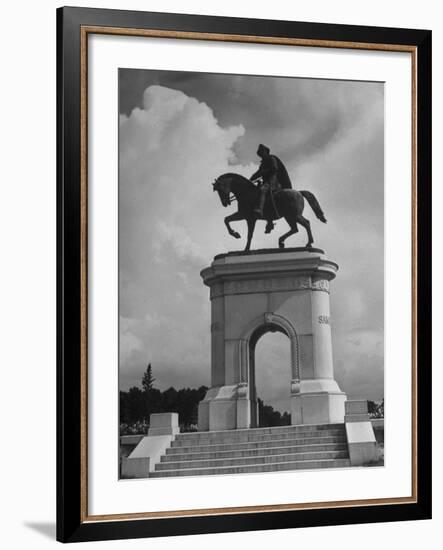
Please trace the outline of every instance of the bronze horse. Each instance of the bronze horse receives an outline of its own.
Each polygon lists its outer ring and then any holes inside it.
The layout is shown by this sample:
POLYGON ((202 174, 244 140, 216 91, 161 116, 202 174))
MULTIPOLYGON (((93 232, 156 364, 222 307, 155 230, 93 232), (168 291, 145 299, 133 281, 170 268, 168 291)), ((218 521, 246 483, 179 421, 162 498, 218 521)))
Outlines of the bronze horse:
POLYGON ((292 189, 283 189, 273 192, 273 196, 268 196, 263 212, 263 218, 254 211, 258 203, 260 191, 252 182, 239 174, 227 173, 218 177, 213 185, 214 191, 218 192, 222 205, 227 208, 233 200, 231 194, 236 198, 238 205, 238 211, 223 219, 229 233, 235 238, 241 238, 240 234, 230 226, 230 222, 246 220, 248 228, 247 242, 244 250, 249 251, 257 219, 274 220, 284 217, 291 229, 279 238, 279 247, 284 248, 284 242, 290 236, 298 232, 297 224, 301 225, 306 229, 308 236, 307 248, 311 248, 314 241, 311 230, 309 220, 302 216, 305 198, 317 217, 324 223, 328 223, 315 196, 310 191, 299 191, 292 189))

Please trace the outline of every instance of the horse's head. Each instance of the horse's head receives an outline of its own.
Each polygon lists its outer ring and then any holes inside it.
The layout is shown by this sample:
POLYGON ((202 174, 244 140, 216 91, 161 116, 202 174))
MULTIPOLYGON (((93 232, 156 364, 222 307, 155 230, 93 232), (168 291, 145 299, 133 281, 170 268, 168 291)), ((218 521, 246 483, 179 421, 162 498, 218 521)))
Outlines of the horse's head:
POLYGON ((221 176, 214 181, 213 186, 213 190, 218 192, 222 204, 225 208, 231 204, 231 177, 221 176))

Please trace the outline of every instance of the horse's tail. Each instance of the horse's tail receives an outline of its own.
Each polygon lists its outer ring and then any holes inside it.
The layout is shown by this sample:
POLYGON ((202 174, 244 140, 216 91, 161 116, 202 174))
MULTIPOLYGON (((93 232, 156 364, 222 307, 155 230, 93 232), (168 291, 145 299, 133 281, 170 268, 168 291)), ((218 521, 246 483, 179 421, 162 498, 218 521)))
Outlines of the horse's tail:
POLYGON ((327 223, 327 221, 322 210, 318 201, 314 195, 314 194, 308 191, 300 191, 301 194, 305 197, 315 214, 317 218, 323 222, 323 223, 327 223))

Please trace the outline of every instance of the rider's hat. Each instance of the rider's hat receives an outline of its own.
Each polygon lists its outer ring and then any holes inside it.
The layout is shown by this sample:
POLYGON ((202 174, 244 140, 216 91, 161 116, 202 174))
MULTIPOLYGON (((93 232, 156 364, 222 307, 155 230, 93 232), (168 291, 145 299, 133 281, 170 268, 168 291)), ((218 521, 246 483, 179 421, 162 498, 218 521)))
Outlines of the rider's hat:
POLYGON ((261 143, 258 147, 257 154, 259 155, 264 154, 268 154, 270 153, 270 149, 266 146, 262 144, 261 143))

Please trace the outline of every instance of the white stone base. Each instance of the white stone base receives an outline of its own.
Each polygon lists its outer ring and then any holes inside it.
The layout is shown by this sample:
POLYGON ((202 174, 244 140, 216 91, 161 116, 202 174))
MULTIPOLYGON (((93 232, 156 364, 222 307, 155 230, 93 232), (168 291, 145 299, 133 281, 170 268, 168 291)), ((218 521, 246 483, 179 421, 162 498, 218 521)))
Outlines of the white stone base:
POLYGON ((150 425, 147 436, 142 437, 128 457, 122 459, 122 467, 121 472, 123 478, 144 478, 149 477, 149 473, 155 471, 155 465, 160 461, 161 457, 179 432, 178 413, 157 413, 150 415, 150 425))
POLYGON ((297 393, 292 393, 291 400, 291 425, 310 424, 337 423, 344 423, 346 394, 341 391, 337 383, 332 379, 314 379, 310 380, 301 380, 297 393))
POLYGON ((148 431, 148 435, 151 436, 174 435, 178 434, 180 430, 179 426, 178 413, 155 413, 150 415, 150 426, 148 431))
POLYGON ((198 431, 213 431, 246 428, 250 428, 250 406, 248 386, 245 384, 234 385, 215 387, 209 389, 204 399, 199 403, 198 410, 198 431))
POLYGON ((156 436, 145 436, 139 443, 128 457, 122 459, 122 478, 144 478, 149 477, 149 473, 155 471, 155 465, 160 461, 161 457, 174 439, 175 435, 160 435, 156 436))
POLYGON ((350 460, 352 466, 367 466, 377 461, 377 445, 373 427, 368 414, 368 405, 366 400, 355 400, 346 402, 346 407, 345 424, 350 460))
POLYGON ((369 422, 356 422, 346 423, 346 430, 350 460, 352 466, 364 466, 376 462, 377 458, 377 445, 373 429, 371 423, 369 422))

